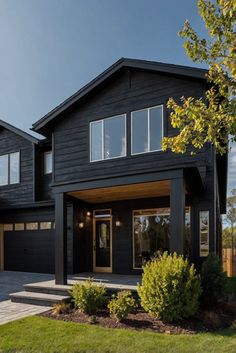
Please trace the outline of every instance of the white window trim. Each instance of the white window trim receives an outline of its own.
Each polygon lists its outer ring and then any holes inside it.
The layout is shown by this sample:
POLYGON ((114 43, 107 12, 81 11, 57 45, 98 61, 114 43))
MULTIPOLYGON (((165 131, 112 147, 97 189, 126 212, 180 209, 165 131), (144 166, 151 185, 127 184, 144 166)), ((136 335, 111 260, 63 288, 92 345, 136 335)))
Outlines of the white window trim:
POLYGON ((131 154, 132 156, 137 155, 149 153, 158 152, 162 151, 162 149, 150 150, 150 143, 151 145, 150 138, 150 110, 155 108, 162 107, 162 140, 164 136, 164 111, 163 104, 159 104, 161 105, 158 105, 133 111, 131 113, 131 154), (133 113, 144 111, 148 110, 148 151, 145 151, 133 153, 133 113))
POLYGON ((20 174, 21 168, 21 155, 20 151, 17 151, 13 152, 7 153, 0 155, 0 157, 7 156, 7 183, 3 184, 0 184, 0 187, 2 187, 14 185, 20 184, 21 180, 21 172, 20 174), (19 166, 18 168, 19 178, 17 182, 10 182, 11 177, 11 173, 10 156, 13 154, 18 154, 19 156, 19 166))
POLYGON ((209 236, 210 220, 210 214, 209 210, 199 210, 199 257, 203 257, 204 258, 208 256, 209 254, 209 236), (208 216, 207 215, 208 219, 208 223, 207 236, 207 245, 208 251, 207 255, 202 255, 201 250, 201 218, 200 216, 201 212, 207 212, 208 216))
POLYGON ((90 161, 91 163, 96 162, 109 160, 126 157, 127 155, 127 114, 121 114, 117 115, 114 115, 114 116, 98 120, 91 121, 90 124, 89 132, 89 136, 90 144, 89 142, 90 150, 90 161), (108 158, 104 158, 104 120, 109 120, 118 117, 124 117, 125 119, 125 154, 121 156, 119 156, 108 158), (102 158, 100 159, 92 160, 92 137, 91 139, 92 125, 94 123, 99 123, 97 122, 102 122, 102 158))
POLYGON ((45 151, 44 154, 44 175, 48 175, 52 174, 53 170, 53 157, 52 150, 48 151, 45 151), (51 154, 52 156, 52 160, 51 171, 49 172, 46 171, 46 155, 48 155, 51 154))

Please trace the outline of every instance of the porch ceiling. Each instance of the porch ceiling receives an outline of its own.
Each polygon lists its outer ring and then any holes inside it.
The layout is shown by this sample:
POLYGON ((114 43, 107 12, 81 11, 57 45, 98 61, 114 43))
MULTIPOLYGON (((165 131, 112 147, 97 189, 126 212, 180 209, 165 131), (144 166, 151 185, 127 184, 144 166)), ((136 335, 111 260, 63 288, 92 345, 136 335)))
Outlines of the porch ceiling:
POLYGON ((94 204, 120 200, 138 199, 145 198, 167 196, 170 194, 170 180, 165 180, 163 181, 159 181, 143 183, 133 184, 118 186, 103 188, 83 190, 79 191, 71 192, 68 194, 83 201, 94 204))

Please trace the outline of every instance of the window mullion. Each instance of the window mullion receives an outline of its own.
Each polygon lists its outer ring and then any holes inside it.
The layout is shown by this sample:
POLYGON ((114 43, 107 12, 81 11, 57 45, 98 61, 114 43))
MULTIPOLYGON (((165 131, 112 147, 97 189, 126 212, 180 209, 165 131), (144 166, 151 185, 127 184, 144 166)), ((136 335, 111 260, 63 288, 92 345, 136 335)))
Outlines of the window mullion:
POLYGON ((8 154, 8 186, 10 183, 10 154, 8 154))
POLYGON ((148 109, 148 152, 150 152, 150 109, 148 109))
POLYGON ((102 160, 106 159, 105 158, 104 152, 105 148, 104 147, 105 143, 104 138, 104 120, 102 120, 102 160))

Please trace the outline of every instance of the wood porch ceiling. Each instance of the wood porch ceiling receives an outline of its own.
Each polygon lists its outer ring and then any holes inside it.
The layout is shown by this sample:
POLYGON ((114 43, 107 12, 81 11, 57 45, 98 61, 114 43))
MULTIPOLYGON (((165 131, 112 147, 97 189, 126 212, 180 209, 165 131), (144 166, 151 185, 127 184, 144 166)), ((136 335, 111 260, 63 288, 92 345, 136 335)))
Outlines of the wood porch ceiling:
POLYGON ((71 192, 68 194, 83 201, 93 204, 122 200, 137 199, 155 197, 169 196, 170 192, 170 180, 165 180, 163 181, 159 181, 143 183, 133 184, 118 186, 104 188, 83 190, 79 191, 71 192))

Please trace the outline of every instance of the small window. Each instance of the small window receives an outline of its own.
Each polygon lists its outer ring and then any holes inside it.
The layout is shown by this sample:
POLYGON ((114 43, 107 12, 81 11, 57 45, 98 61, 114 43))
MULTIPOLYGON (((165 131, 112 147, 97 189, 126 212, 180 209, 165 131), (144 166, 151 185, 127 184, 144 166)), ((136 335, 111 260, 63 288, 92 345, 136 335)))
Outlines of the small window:
POLYGON ((207 257, 209 253, 209 211, 200 211, 199 214, 199 226, 200 250, 200 256, 203 257, 207 257))
POLYGON ((51 174, 52 172, 52 151, 48 151, 44 153, 44 174, 51 174))
POLYGON ((131 155, 156 151, 161 151, 161 144, 163 137, 163 105, 158 106, 141 110, 132 112, 131 115, 131 155))
POLYGON ((105 209, 101 210, 95 210, 94 213, 93 212, 95 218, 104 218, 111 217, 111 209, 105 209))
POLYGON ((16 223, 15 226, 15 231, 21 231, 25 229, 24 223, 16 223))
POLYGON ((13 231, 13 224, 4 224, 3 226, 3 230, 6 231, 13 231))
POLYGON ((38 222, 29 222, 31 223, 26 223, 26 230, 38 230, 38 222))
POLYGON ((12 153, 0 156, 0 186, 11 184, 15 184, 20 182, 20 153, 18 152, 14 152, 16 153, 12 153))
POLYGON ((10 184, 14 184, 19 183, 20 179, 20 156, 19 152, 15 152, 17 153, 12 153, 9 155, 10 161, 10 184))
POLYGON ((96 161, 126 156, 126 115, 119 115, 113 117, 104 119, 99 121, 95 121, 90 123, 90 161, 96 161))
POLYGON ((47 230, 52 228, 52 222, 40 222, 40 230, 47 230))

